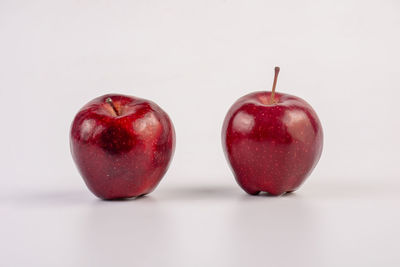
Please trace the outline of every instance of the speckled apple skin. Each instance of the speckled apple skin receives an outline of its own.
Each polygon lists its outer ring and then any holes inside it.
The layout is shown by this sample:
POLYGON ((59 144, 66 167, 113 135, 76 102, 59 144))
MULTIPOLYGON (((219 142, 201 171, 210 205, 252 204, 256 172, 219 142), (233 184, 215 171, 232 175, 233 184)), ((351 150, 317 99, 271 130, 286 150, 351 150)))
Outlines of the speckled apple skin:
POLYGON ((229 110, 225 118, 222 130, 222 141, 224 152, 239 185, 249 194, 255 195, 262 191, 274 195, 280 195, 287 192, 295 191, 310 174, 320 159, 323 145, 323 133, 320 121, 316 113, 309 104, 300 98, 291 95, 280 93, 275 94, 276 103, 271 105, 270 100, 271 92, 253 92, 238 99, 229 110))
POLYGON ((71 127, 70 136, 70 145, 72 156, 88 188, 98 197, 104 199, 114 199, 134 197, 147 194, 154 190, 166 172, 173 156, 175 145, 175 134, 173 125, 167 114, 153 102, 135 97, 123 95, 110 94, 99 97, 86 104, 76 115, 71 127), (106 98, 111 98, 120 115, 116 115, 111 106, 106 102, 106 98))

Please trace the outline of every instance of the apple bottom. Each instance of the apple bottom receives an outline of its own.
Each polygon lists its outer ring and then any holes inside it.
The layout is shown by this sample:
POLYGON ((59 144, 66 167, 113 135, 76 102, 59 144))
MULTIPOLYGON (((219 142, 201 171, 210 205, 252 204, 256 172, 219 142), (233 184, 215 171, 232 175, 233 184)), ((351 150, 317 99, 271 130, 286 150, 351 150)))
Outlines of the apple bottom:
POLYGON ((153 151, 143 151, 139 149, 134 149, 130 152, 119 154, 110 154, 106 151, 92 146, 91 147, 77 145, 75 149, 79 151, 84 151, 87 153, 80 153, 80 157, 76 158, 78 168, 87 186, 93 194, 102 199, 106 200, 136 197, 150 193, 154 190, 168 169, 169 161, 171 154, 171 150, 153 151))
POLYGON ((279 196, 284 194, 288 194, 293 192, 296 191, 299 186, 296 187, 296 188, 288 190, 276 190, 266 189, 258 190, 250 188, 248 188, 244 186, 238 182, 239 186, 248 194, 253 195, 257 195, 261 193, 261 192, 265 192, 266 193, 273 196, 279 196))
POLYGON ((131 182, 137 179, 131 179, 127 180, 119 178, 113 178, 108 181, 96 182, 90 182, 84 178, 85 183, 91 192, 98 197, 104 200, 124 199, 129 198, 140 197, 148 194, 152 192, 157 186, 160 181, 159 176, 161 174, 156 174, 151 177, 147 177, 146 179, 140 179, 146 181, 146 183, 139 183, 131 182))
MULTIPOLYGON (((258 155, 259 156, 249 157, 247 162, 242 158, 236 161, 232 159, 233 164, 232 168, 236 181, 245 192, 251 195, 256 195, 261 192, 265 192, 271 195, 277 196, 295 191, 300 187, 313 170, 315 165, 311 163, 304 163, 299 165, 289 160, 285 162, 280 157, 274 160, 273 156, 271 162, 259 161, 254 159, 262 159, 262 156, 258 155), (250 160, 254 164, 248 164, 250 160), (280 166, 282 168, 277 168, 276 166, 280 166), (275 162, 281 162, 279 164, 275 162)), ((307 158, 305 154, 303 158, 307 158)))

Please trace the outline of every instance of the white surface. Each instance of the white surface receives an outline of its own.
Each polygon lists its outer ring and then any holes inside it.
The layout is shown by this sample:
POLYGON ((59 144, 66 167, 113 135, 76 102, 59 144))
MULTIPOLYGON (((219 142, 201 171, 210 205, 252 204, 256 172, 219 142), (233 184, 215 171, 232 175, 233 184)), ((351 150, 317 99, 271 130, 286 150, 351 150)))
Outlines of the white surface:
POLYGON ((0 90, 1 106, 0 157, 1 167, 0 202, 0 266, 112 266, 124 265, 145 266, 240 266, 261 265, 284 266, 399 266, 398 242, 400 218, 399 121, 400 73, 400 2, 386 0, 382 1, 0 1, 0 90), (87 191, 70 157, 68 139, 69 125, 79 108, 93 98, 109 92, 125 93, 153 100, 169 113, 177 130, 177 148, 171 168, 157 189, 148 197, 128 201, 106 202, 98 200, 87 191), (248 197, 236 184, 223 156, 220 141, 220 130, 226 111, 237 98, 249 92, 271 88, 274 65, 282 67, 277 90, 297 95, 307 100, 317 111, 324 126, 325 144, 321 161, 309 179, 297 193, 284 197, 248 197))

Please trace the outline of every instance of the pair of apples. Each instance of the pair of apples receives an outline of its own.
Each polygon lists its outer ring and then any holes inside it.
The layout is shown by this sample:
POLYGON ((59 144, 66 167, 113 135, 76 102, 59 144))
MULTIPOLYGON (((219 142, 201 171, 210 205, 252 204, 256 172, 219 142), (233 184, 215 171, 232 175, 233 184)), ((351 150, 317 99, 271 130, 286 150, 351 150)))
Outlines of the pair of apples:
MULTIPOLYGON (((86 104, 76 115, 71 127, 70 138, 71 152, 74 160, 88 188, 98 197, 104 199, 115 199, 133 197, 144 195, 154 190, 166 172, 171 161, 175 147, 175 134, 173 125, 168 115, 157 104, 144 99, 123 95, 110 94, 99 97, 86 104)), ((321 124, 316 113, 308 103, 298 97, 281 93, 274 93, 280 68, 276 67, 272 92, 254 92, 242 97, 235 102, 226 115, 222 129, 222 142, 225 154, 238 183, 248 194, 255 195, 262 191, 274 195, 279 195, 296 190, 310 174, 316 165, 322 152, 323 136, 321 124)))

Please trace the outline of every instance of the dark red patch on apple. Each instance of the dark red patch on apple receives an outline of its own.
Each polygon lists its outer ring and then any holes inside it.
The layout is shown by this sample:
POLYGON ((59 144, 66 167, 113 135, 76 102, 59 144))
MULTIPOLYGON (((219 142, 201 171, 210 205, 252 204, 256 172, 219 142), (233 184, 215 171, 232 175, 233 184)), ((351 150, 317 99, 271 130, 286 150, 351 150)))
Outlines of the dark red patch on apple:
POLYGON ((126 130, 120 127, 116 126, 112 126, 104 130, 101 134, 101 139, 100 143, 102 148, 111 154, 118 154, 125 153, 131 150, 134 145, 135 141, 131 134, 126 130))

